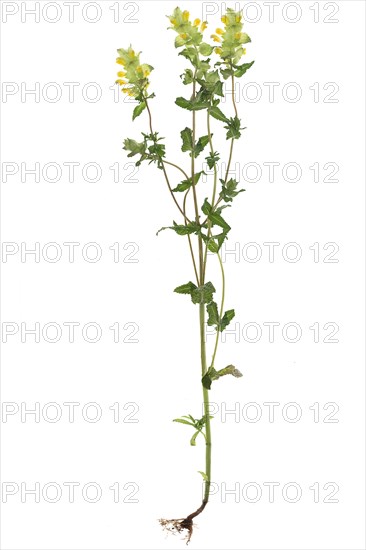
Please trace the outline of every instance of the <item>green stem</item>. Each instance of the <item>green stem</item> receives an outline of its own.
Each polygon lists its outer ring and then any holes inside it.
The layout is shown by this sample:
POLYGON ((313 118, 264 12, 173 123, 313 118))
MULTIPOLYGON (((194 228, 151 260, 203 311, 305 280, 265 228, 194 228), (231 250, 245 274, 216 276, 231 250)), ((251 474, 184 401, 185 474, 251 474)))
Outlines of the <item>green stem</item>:
MULTIPOLYGON (((200 223, 196 189, 195 180, 195 160, 194 151, 192 151, 191 156, 191 167, 192 187, 194 203, 195 216, 195 220, 198 225, 200 223)), ((203 252, 202 239, 201 235, 198 235, 199 261, 199 273, 200 285, 204 285, 203 262, 203 252)), ((192 117, 192 141, 195 146, 196 124, 196 114, 193 110, 192 117)), ((193 83, 193 89, 192 100, 196 97, 196 71, 195 71, 193 83)))
MULTIPOLYGON (((200 285, 198 272, 197 269, 195 257, 192 244, 191 237, 189 234, 187 235, 193 265, 197 284, 198 287, 200 285)), ((184 196, 183 205, 183 209, 184 215, 186 212, 186 202, 188 194, 189 194, 190 188, 186 191, 186 192, 184 196)), ((186 226, 187 224, 186 220, 185 219, 184 222, 186 226)))
MULTIPOLYGON (((218 251, 217 256, 219 260, 222 278, 222 294, 220 310, 220 319, 222 319, 224 307, 225 297, 225 274, 221 257, 220 258, 220 254, 218 251)), ((214 367, 215 360, 218 346, 220 332, 218 329, 217 331, 214 350, 211 362, 211 367, 214 367)))
MULTIPOLYGON (((191 517, 194 517, 203 510, 209 500, 209 496, 211 480, 211 430, 209 408, 209 394, 207 389, 202 385, 204 409, 205 421, 205 443, 206 447, 205 458, 205 472, 206 476, 204 497, 201 506, 191 517)), ((202 377, 207 373, 205 330, 205 304, 199 304, 199 311, 200 337, 201 361, 201 373, 202 377)), ((203 240, 201 235, 198 235, 199 259, 199 276, 200 284, 203 286, 205 282, 205 269, 203 257, 203 240)), ((192 186, 196 219, 196 223, 199 224, 199 215, 195 183, 195 162, 194 151, 192 151, 191 166, 192 186)), ((192 135, 193 145, 195 145, 196 123, 196 114, 193 110, 192 117, 192 135)), ((196 95, 196 70, 194 75, 193 84, 193 89, 192 100, 196 95)))
MULTIPOLYGON (((234 107, 235 117, 238 117, 238 113, 235 100, 235 79, 233 74, 231 77, 231 84, 232 86, 231 95, 233 107, 234 107)), ((231 163, 233 154, 233 150, 235 138, 232 138, 230 147, 230 151, 228 163, 224 182, 227 183, 231 163)), ((230 68, 232 69, 232 65, 230 68)))
MULTIPOLYGON (((224 182, 226 184, 228 180, 229 173, 233 155, 234 141, 236 140, 233 138, 231 139, 229 157, 224 182)), ((231 80, 232 85, 231 96, 235 114, 236 117, 238 117, 238 112, 235 100, 235 79, 234 75, 232 75, 231 80)), ((215 210, 222 200, 223 199, 219 197, 216 202, 215 204, 213 200, 212 203, 213 210, 215 210)), ((203 224, 207 223, 207 217, 203 223, 203 224)))
MULTIPOLYGON (((217 185, 217 175, 218 175, 216 163, 213 165, 214 171, 214 181, 212 198, 211 203, 213 208, 214 204, 216 195, 217 185)), ((208 131, 210 150, 213 155, 214 151, 212 139, 210 121, 210 114, 208 109, 207 114, 207 133, 208 131)), ((208 247, 208 243, 206 243, 203 264, 203 272, 205 277, 207 261, 208 247)), ((211 223, 208 219, 208 232, 207 236, 210 237, 211 233, 211 223)))
POLYGON ((180 171, 185 177, 188 181, 189 177, 185 171, 179 166, 176 164, 171 162, 164 159, 162 159, 162 162, 165 164, 167 164, 174 167, 180 171))
MULTIPOLYGON (((211 451, 212 447, 209 402, 209 391, 202 384, 205 421, 205 443, 206 447, 205 462, 205 472, 206 476, 205 483, 205 488, 203 504, 207 504, 209 497, 211 478, 211 451)), ((201 357, 202 377, 206 374, 207 370, 205 333, 205 304, 200 304, 199 308, 200 324, 201 357)))

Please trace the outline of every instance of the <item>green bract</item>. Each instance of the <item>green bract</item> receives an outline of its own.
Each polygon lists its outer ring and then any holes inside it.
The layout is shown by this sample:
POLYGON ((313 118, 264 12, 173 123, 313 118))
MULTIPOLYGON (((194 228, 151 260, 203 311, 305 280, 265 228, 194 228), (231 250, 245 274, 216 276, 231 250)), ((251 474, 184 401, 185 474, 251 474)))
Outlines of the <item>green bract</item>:
MULTIPOLYGON (((188 64, 181 76, 183 89, 175 100, 177 108, 182 109, 186 119, 185 128, 176 128, 180 136, 180 145, 175 155, 182 155, 183 166, 166 158, 164 140, 153 128, 150 100, 155 96, 147 91, 152 66, 145 63, 140 64, 140 56, 131 48, 119 49, 117 61, 124 69, 118 75, 122 90, 135 98, 137 102, 132 115, 134 120, 143 113, 149 129, 139 139, 125 138, 123 148, 129 157, 135 158, 136 167, 145 161, 156 164, 166 185, 180 217, 161 228, 157 233, 169 229, 187 242, 192 263, 192 274, 187 277, 188 281, 176 287, 173 292, 188 296, 198 314, 201 364, 200 381, 203 399, 203 417, 196 418, 189 414, 173 421, 195 428, 190 440, 192 447, 200 440, 205 443, 205 471, 199 471, 203 478, 204 492, 201 505, 183 519, 160 520, 161 525, 179 533, 186 531, 188 543, 192 535, 193 519, 203 511, 209 499, 211 480, 211 422, 209 393, 212 389, 212 383, 227 375, 238 378, 242 376, 239 370, 231 364, 216 371, 216 359, 220 335, 235 318, 235 309, 224 310, 225 276, 220 250, 231 229, 226 217, 233 202, 244 190, 239 188, 239 182, 229 177, 235 144, 244 129, 235 102, 235 79, 243 77, 255 62, 239 63, 246 50, 242 46, 250 42, 249 36, 244 33, 241 13, 229 8, 221 20, 224 26, 211 35, 213 45, 203 36, 208 23, 199 19, 190 20, 190 13, 177 7, 169 17, 170 27, 176 33, 174 44, 188 64), (219 263, 221 279, 219 300, 215 298, 217 285, 206 279, 211 253, 219 263), (221 131, 229 142, 229 155, 224 169, 218 164, 225 154, 215 150, 214 143, 216 133, 221 131), (211 358, 208 363, 205 334, 206 324, 214 329, 215 337, 211 358), (230 83, 232 107, 220 104, 225 94, 224 85, 229 78, 230 83), (206 129, 197 133, 197 118, 206 129), (212 182, 211 186, 207 181, 208 177, 212 182)), ((192 376, 193 367, 188 361, 185 376, 192 376)))

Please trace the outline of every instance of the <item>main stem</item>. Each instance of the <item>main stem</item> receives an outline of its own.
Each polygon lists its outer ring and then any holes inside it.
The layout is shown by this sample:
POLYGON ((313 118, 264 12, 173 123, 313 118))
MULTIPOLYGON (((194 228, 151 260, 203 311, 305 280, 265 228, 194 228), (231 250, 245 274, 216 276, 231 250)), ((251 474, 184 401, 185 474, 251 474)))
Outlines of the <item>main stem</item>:
MULTIPOLYGON (((206 474, 204 498, 201 507, 193 514, 191 514, 191 518, 202 512, 209 499, 211 479, 211 451, 212 447, 209 402, 209 392, 202 384, 203 392, 203 396, 206 432, 206 474)), ((200 334, 201 356, 202 377, 206 374, 207 370, 205 333, 205 308, 204 304, 200 304, 200 334)), ((202 253, 202 237, 199 235, 200 259, 200 279, 201 285, 204 285, 207 257, 207 244, 203 258, 202 253)), ((220 317, 222 319, 225 295, 225 277, 223 265, 219 253, 217 255, 219 260, 222 277, 222 297, 220 311, 220 317)), ((215 209, 220 199, 215 203, 217 180, 217 168, 214 164, 214 184, 212 200, 212 207, 215 209)), ((233 153, 234 139, 231 140, 229 157, 227 169, 225 176, 225 183, 227 182, 233 153)), ((235 82, 233 74, 231 79, 232 89, 232 101, 236 117, 238 115, 235 99, 235 82)), ((210 114, 207 112, 207 123, 210 148, 211 152, 214 152, 211 136, 210 121, 210 114)), ((217 330, 216 341, 211 363, 212 367, 215 361, 219 338, 219 330, 217 330)), ((195 143, 195 114, 193 111, 193 143, 195 143)), ((194 158, 192 154, 192 180, 194 183, 194 158)), ((195 193, 194 193, 196 212, 197 216, 197 203, 195 193)), ((193 88, 193 98, 195 95, 195 82, 193 88)), ((209 235, 211 229, 209 223, 209 235)))
MULTIPOLYGON (((209 500, 211 477, 211 451, 212 447, 210 418, 209 401, 209 392, 202 384, 204 408, 205 420, 205 432, 206 454, 205 471, 206 475, 205 484, 205 489, 203 501, 203 505, 205 506, 209 500)), ((201 303, 199 307, 200 321, 200 333, 201 355, 202 377, 206 374, 207 370, 205 333, 205 305, 201 303)))
MULTIPOLYGON (((205 442, 206 446, 205 461, 205 488, 203 501, 199 509, 188 517, 191 519, 203 511, 209 499, 211 479, 211 447, 212 449, 209 403, 209 394, 207 389, 202 384, 205 422, 205 442)), ((201 303, 199 306, 200 344, 201 358, 201 380, 207 371, 206 351, 205 328, 205 304, 201 303)), ((203 240, 201 235, 198 235, 199 261, 199 278, 201 287, 205 284, 205 264, 203 254, 203 240)), ((195 185, 195 161, 194 152, 192 151, 191 171, 193 196, 195 211, 196 223, 199 223, 199 216, 197 199, 195 185)), ((192 117, 192 132, 193 144, 195 144, 196 124, 196 114, 193 110, 192 117)), ((194 77, 193 86, 193 91, 192 100, 196 95, 196 83, 194 77)))

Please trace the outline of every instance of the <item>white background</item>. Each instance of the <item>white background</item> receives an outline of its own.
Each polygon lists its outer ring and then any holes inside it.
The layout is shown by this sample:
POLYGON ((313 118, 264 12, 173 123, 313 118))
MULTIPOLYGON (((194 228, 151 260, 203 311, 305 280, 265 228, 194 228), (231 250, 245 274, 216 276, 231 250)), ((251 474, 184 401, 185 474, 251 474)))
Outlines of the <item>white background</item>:
MULTIPOLYGON (((3 257, 2 321, 20 329, 3 344, 2 399, 16 414, 2 416, 2 482, 20 488, 2 504, 1 548, 8 549, 138 549, 185 548, 184 542, 161 532, 158 517, 183 517, 200 506, 201 478, 197 471, 204 469, 204 446, 189 447, 190 428, 172 423, 172 418, 189 413, 201 416, 198 313, 187 297, 172 294, 172 288, 193 278, 186 241, 166 231, 155 237, 157 229, 179 218, 157 167, 145 165, 129 180, 122 140, 148 130, 146 113, 131 124, 132 105, 115 95, 116 49, 132 44, 155 69, 151 77, 153 125, 166 138, 167 158, 187 166, 189 159, 180 152, 180 130, 191 123, 188 114, 174 105, 175 96, 190 94, 178 78, 188 64, 176 53, 165 16, 173 11, 176 2, 119 3, 119 20, 114 21, 117 2, 98 2, 100 19, 92 5, 83 15, 84 0, 76 6, 73 24, 63 2, 52 4, 39 20, 21 10, 34 8, 34 2, 2 2, 2 96, 3 170, 20 168, 2 184, 2 240, 20 251, 3 257), (57 322, 63 331, 56 344, 29 335, 21 342, 20 323, 30 327, 57 322), (21 243, 30 248, 56 242, 63 255, 56 263, 29 255, 21 262, 21 243), (61 500, 51 504, 52 491, 37 504, 30 494, 21 502, 21 482, 27 489, 52 482, 62 488, 61 500), (59 421, 51 423, 46 411, 37 423, 33 414, 20 417, 21 402, 25 408, 56 402, 63 413, 59 421), (57 162, 63 171, 58 182, 28 174, 21 181, 21 164, 29 168, 57 162), (89 343, 82 338, 81 328, 92 321, 103 330, 99 342, 89 343), (81 250, 89 242, 99 243, 103 256, 95 264, 82 257, 81 250), (81 409, 89 402, 98 403, 103 417, 94 423, 82 418, 81 409), (84 501, 81 488, 92 481, 103 491, 98 503, 84 501), (137 342, 113 342, 112 324, 120 323, 122 341, 138 324, 137 342), (97 182, 86 181, 81 169, 86 163, 98 163, 102 173, 97 182), (74 343, 69 343, 65 322, 79 322, 74 343), (90 81, 100 86, 101 98, 93 103, 93 87, 81 92, 90 81), (70 263, 65 242, 81 243, 70 263), (67 162, 78 162, 73 183, 69 181, 67 162), (79 403, 71 424, 65 402, 79 403), (65 482, 79 483, 71 504, 65 482), (113 502, 112 484, 121 484, 120 503, 113 502), (65 82, 79 83, 72 103, 65 82), (137 503, 125 502, 134 486, 138 484, 137 503), (114 422, 111 405, 120 403, 120 422, 114 422), (120 243, 120 261, 113 262, 112 244, 120 243), (40 98, 20 93, 33 88, 39 82, 40 98), (46 88, 49 82, 55 82, 62 97, 52 103, 56 88, 46 88), (110 167, 119 162, 119 182, 110 167), (16 12, 5 21, 4 10, 16 12)), ((364 2, 356 1, 329 3, 303 1, 277 6, 271 23, 268 3, 250 2, 245 29, 253 40, 247 47, 247 60, 257 62, 239 83, 238 109, 246 128, 233 156, 246 192, 240 195, 227 217, 233 227, 227 247, 239 251, 224 257, 228 285, 226 306, 236 308, 236 330, 219 349, 217 366, 233 363, 243 372, 243 379, 222 379, 210 393, 218 411, 213 421, 213 479, 219 491, 199 518, 190 549, 364 549, 364 367, 363 363, 364 147, 364 2), (289 343, 281 332, 286 323, 298 323, 302 332, 298 343, 289 343), (288 162, 301 166, 300 181, 286 181, 281 171, 288 162), (281 490, 290 482, 301 488, 299 502, 287 502, 281 490), (300 247, 301 258, 293 263, 281 253, 291 241, 300 247), (248 323, 257 323, 263 332, 256 343, 252 332, 242 333, 248 323), (273 182, 269 177, 267 162, 280 163, 273 182), (333 171, 325 163, 337 164, 336 182, 323 181, 333 171), (255 165, 245 173, 247 163, 257 163, 263 172, 255 183, 255 165), (269 342, 268 322, 278 323, 273 342, 269 342), (302 417, 295 423, 288 420, 297 411, 287 403, 296 403, 302 417), (273 263, 269 259, 267 242, 277 243, 273 263), (269 402, 277 404, 273 423, 269 421, 269 402), (254 503, 249 483, 263 492, 254 503), (323 342, 337 324, 336 342, 323 342), (268 482, 279 483, 270 503, 268 482), (320 484, 320 502, 314 502, 314 483, 320 484), (314 261, 313 243, 319 243, 320 261, 314 261), (302 96, 291 102, 295 88, 285 85, 295 83, 302 96), (314 341, 314 323, 320 323, 319 343, 314 341), (314 162, 320 164, 319 182, 314 181, 314 162), (336 502, 324 502, 337 485, 336 502), (319 421, 315 423, 313 404, 319 403, 319 421), (271 100, 268 83, 277 83, 271 100), (235 487, 239 493, 226 495, 224 491, 235 487), (225 408, 238 411, 225 416, 225 408)), ((223 4, 191 2, 180 4, 198 18, 210 9, 208 36, 217 28, 223 4)), ((219 123, 213 120, 215 147, 225 159, 229 147, 219 123)), ((220 280, 214 257, 209 260, 209 278, 220 291, 220 280)), ((201 183, 201 200, 210 195, 211 183, 201 183)), ((168 171, 175 185, 180 181, 179 172, 168 171)), ((231 116, 230 100, 221 108, 231 116)))

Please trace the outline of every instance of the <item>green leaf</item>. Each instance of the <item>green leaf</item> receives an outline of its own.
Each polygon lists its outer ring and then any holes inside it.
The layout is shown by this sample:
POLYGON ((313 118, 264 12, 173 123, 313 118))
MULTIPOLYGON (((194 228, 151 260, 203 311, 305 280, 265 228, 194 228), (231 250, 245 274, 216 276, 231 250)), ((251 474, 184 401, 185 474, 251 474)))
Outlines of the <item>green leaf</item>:
POLYGON ((226 80, 231 76, 235 73, 234 72, 233 69, 220 69, 220 71, 224 79, 226 80))
POLYGON ((201 226, 197 223, 191 222, 186 225, 180 225, 173 221, 173 226, 167 226, 163 227, 156 233, 157 235, 162 231, 167 229, 171 229, 173 230, 179 235, 183 236, 188 235, 194 233, 198 234, 201 230, 201 226))
MULTIPOLYGON (((185 191, 191 187, 192 185, 192 178, 187 179, 189 180, 183 180, 176 188, 172 189, 172 191, 177 192, 181 192, 185 191)), ((198 182, 201 176, 201 175, 205 172, 201 171, 197 173, 196 173, 194 177, 194 184, 196 185, 198 182)))
POLYGON ((195 158, 202 152, 209 142, 209 135, 201 136, 197 141, 195 145, 193 143, 193 133, 190 128, 186 127, 185 129, 181 131, 182 145, 182 152, 190 152, 191 157, 193 151, 195 158))
POLYGON ((209 479, 206 473, 202 471, 198 471, 198 473, 200 473, 204 480, 205 481, 209 481, 209 479))
POLYGON ((194 101, 188 100, 182 97, 178 97, 175 102, 175 104, 182 108, 186 109, 190 111, 196 111, 205 109, 209 107, 209 105, 210 105, 208 101, 202 101, 200 98, 198 94, 194 101))
POLYGON ((190 425, 194 427, 195 427, 194 424, 186 420, 181 418, 176 418, 178 419, 173 419, 173 422, 181 423, 183 424, 190 425))
POLYGON ((193 222, 186 225, 180 225, 173 222, 173 227, 170 227, 179 235, 186 235, 200 232, 201 228, 202 227, 198 224, 193 222))
POLYGON ((134 108, 133 113, 132 120, 134 120, 143 112, 146 107, 146 102, 144 101, 140 103, 134 108))
POLYGON ((231 228, 227 223, 217 211, 213 211, 215 212, 211 212, 208 216, 208 218, 212 223, 213 225, 217 225, 223 228, 226 232, 230 231, 231 228))
POLYGON ((227 122, 228 124, 229 120, 219 108, 220 107, 215 106, 211 106, 213 107, 210 107, 209 112, 212 117, 220 121, 227 122))
POLYGON ((192 111, 193 110, 192 103, 192 102, 182 97, 178 97, 175 101, 175 104, 182 108, 192 111))
POLYGON ((193 435, 191 438, 190 443, 191 446, 196 446, 196 439, 198 435, 200 432, 200 430, 197 430, 193 435))
POLYGON ((220 180, 222 184, 222 189, 219 195, 221 199, 225 201, 226 202, 232 202, 233 198, 234 198, 240 193, 246 191, 243 189, 236 191, 239 182, 232 178, 230 180, 225 183, 225 180, 221 179, 220 180))
POLYGON ((224 242, 228 237, 227 236, 227 231, 224 231, 224 232, 216 236, 216 238, 218 245, 219 249, 221 248, 224 242))
POLYGON ((165 145, 161 144, 155 143, 153 145, 149 146, 148 150, 151 156, 151 160, 153 161, 161 158, 165 156, 165 145))
POLYGON ((204 136, 201 136, 196 143, 194 149, 194 154, 195 158, 197 158, 201 152, 202 152, 209 142, 210 140, 210 136, 208 135, 204 136))
POLYGON ((190 188, 192 184, 191 182, 191 178, 188 180, 184 180, 173 189, 171 190, 174 192, 183 192, 190 188))
POLYGON ((212 169, 214 166, 220 159, 219 153, 215 152, 214 153, 210 152, 209 156, 205 159, 210 169, 212 169))
POLYGON ((241 123, 240 119, 236 116, 234 118, 230 118, 227 122, 227 126, 226 124, 225 127, 228 131, 226 135, 227 140, 228 139, 239 139, 241 135, 240 129, 241 130, 246 129, 240 127, 240 123, 241 123))
POLYGON ((174 289, 174 292, 181 294, 190 294, 190 296, 195 288, 196 290, 197 286, 191 281, 187 283, 179 286, 174 289))
POLYGON ((183 144, 182 145, 182 151, 184 152, 193 150, 193 133, 191 129, 187 127, 185 129, 180 132, 183 144))
POLYGON ((217 378, 217 374, 215 369, 211 366, 207 371, 203 377, 202 380, 202 384, 204 387, 205 388, 209 390, 211 389, 212 381, 216 379, 217 378))
POLYGON ((202 286, 200 286, 193 290, 191 295, 192 301, 195 304, 203 304, 211 302, 213 297, 213 293, 215 292, 215 288, 211 282, 207 282, 202 286))
POLYGON ((206 43, 202 42, 199 46, 199 52, 204 56, 208 56, 212 54, 214 47, 206 43))
POLYGON ((191 281, 178 287, 173 290, 180 294, 191 294, 191 299, 194 304, 201 303, 208 303, 212 301, 213 294, 215 291, 215 289, 211 282, 209 282, 202 286, 198 287, 191 281))
POLYGON ((224 331, 226 327, 230 324, 231 320, 235 317, 235 310, 231 309, 233 310, 230 310, 226 311, 219 324, 219 329, 222 333, 224 331))
POLYGON ((193 81, 193 71, 190 69, 185 69, 185 71, 181 76, 184 84, 187 85, 192 83, 193 81))
POLYGON ((212 205, 209 203, 207 198, 205 198, 204 202, 201 208, 202 212, 206 215, 208 215, 212 209, 212 205))
POLYGON ((207 304, 206 309, 207 309, 208 317, 207 324, 210 326, 218 326, 220 321, 219 316, 217 303, 213 301, 211 303, 207 304))
POLYGON ((198 58, 198 54, 195 48, 193 47, 187 47, 178 54, 182 55, 192 63, 192 65, 196 67, 199 61, 198 58))
POLYGON ((254 61, 250 62, 252 63, 245 63, 241 65, 235 65, 235 69, 234 76, 238 78, 242 77, 246 72, 246 71, 250 69, 254 63, 254 61))
POLYGON ((215 242, 213 238, 210 238, 207 242, 207 246, 210 251, 214 253, 216 253, 219 251, 219 247, 217 243, 215 242))

